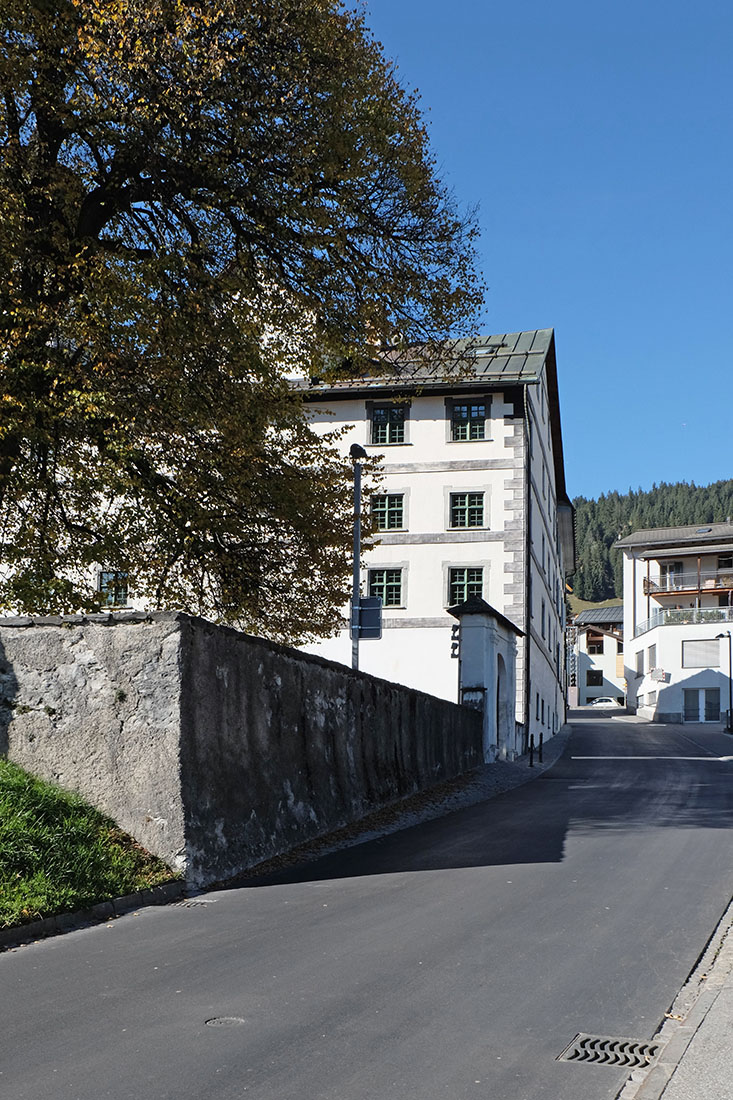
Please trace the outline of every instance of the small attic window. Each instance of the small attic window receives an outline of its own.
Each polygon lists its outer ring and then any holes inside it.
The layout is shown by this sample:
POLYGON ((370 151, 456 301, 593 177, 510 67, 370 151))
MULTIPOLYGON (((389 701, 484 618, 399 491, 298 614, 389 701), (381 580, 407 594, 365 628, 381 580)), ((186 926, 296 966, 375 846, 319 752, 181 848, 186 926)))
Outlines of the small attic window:
POLYGON ((701 527, 696 530, 696 533, 700 534, 712 532, 712 527, 708 526, 706 527, 701 527))
POLYGON ((487 345, 483 345, 472 349, 474 355, 477 356, 493 355, 503 348, 507 346, 503 344, 489 344, 487 345))

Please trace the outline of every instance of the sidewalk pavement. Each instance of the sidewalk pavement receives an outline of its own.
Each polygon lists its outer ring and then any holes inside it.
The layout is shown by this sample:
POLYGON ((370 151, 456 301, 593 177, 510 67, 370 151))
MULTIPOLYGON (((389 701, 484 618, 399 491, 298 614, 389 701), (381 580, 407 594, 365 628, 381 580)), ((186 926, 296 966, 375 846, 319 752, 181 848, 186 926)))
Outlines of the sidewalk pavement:
POLYGON ((693 974, 680 992, 656 1038, 665 1045, 650 1069, 634 1071, 619 1095, 617 1100, 733 1100, 733 901, 710 941, 693 974))
POLYGON ((565 724, 545 745, 512 761, 500 760, 480 765, 469 772, 374 811, 352 824, 313 840, 255 866, 220 884, 231 886, 305 862, 412 827, 483 802, 533 780, 556 763, 563 751, 572 731, 570 724, 565 724))

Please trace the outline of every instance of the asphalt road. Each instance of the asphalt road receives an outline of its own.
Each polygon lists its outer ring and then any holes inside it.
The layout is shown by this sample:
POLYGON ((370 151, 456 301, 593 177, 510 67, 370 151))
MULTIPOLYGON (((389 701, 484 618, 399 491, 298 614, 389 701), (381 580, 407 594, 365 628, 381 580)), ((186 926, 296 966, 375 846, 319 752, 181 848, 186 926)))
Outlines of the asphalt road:
POLYGON ((498 1100, 612 1100, 628 1075, 625 1069, 556 1061, 556 1057, 578 1032, 650 1039, 703 948, 733 893, 733 739, 721 733, 654 726, 595 716, 577 723, 561 760, 537 780, 482 804, 328 857, 269 880, 137 914, 0 954, 0 1096, 9 1100, 421 1100, 480 1098, 498 1100))

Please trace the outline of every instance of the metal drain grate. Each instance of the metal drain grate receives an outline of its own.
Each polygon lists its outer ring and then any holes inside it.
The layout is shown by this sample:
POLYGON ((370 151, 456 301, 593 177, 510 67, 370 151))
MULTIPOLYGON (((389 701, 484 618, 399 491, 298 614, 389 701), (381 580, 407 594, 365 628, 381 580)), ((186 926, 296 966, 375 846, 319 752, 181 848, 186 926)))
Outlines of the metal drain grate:
POLYGON ((663 1044, 658 1042, 638 1041, 631 1039, 589 1035, 581 1033, 562 1052, 556 1060, 584 1062, 632 1068, 649 1065, 653 1061, 663 1044))
POLYGON ((175 902, 174 907, 188 908, 201 907, 206 907, 213 903, 208 900, 194 900, 186 900, 175 902))

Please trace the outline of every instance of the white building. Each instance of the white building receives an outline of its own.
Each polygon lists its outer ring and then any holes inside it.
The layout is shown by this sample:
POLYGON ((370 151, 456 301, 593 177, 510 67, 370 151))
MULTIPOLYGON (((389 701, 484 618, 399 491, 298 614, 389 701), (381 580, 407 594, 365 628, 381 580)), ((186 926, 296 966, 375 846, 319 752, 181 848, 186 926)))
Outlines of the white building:
MULTIPOLYGON (((452 647, 453 620, 447 609, 473 596, 481 597, 524 632, 518 644, 515 752, 524 748, 530 735, 550 737, 565 720, 564 615, 565 576, 574 570, 573 508, 566 494, 553 329, 485 337, 472 345, 470 366, 451 378, 422 362, 387 374, 381 364, 377 373, 330 384, 314 380, 305 388, 313 423, 324 431, 347 426, 342 445, 346 454, 354 442, 383 457, 384 483, 370 503, 381 541, 367 553, 361 593, 383 598, 383 637, 360 644, 360 667, 367 672, 456 701, 459 669, 452 647)), ((343 628, 338 636, 309 647, 309 651, 348 665, 352 655, 347 625, 348 609, 344 609, 343 628)))
POLYGON ((621 703, 625 703, 625 683, 623 631, 623 609, 620 604, 606 607, 593 608, 580 612, 573 622, 574 639, 570 697, 571 704, 588 705, 598 698, 610 697, 621 703))
POLYGON ((733 525, 729 522, 638 531, 615 544, 624 552, 624 642, 629 705, 636 706, 639 714, 661 722, 720 722, 722 713, 730 710, 730 632, 733 627, 733 525))

